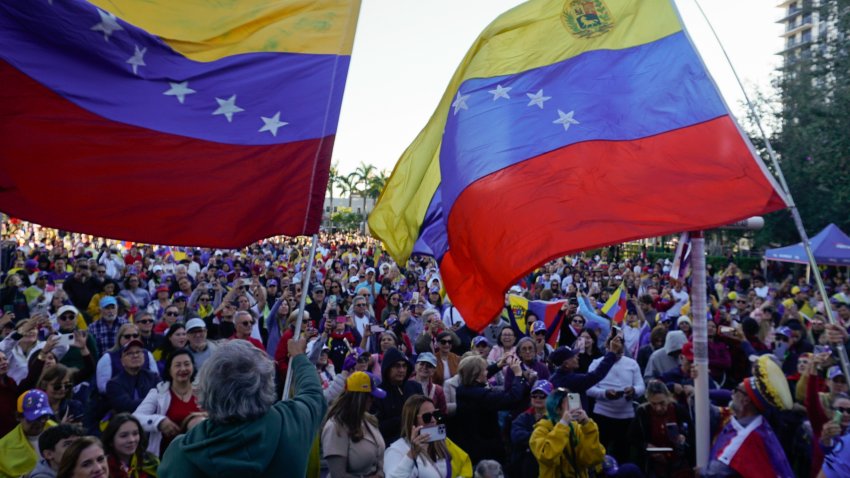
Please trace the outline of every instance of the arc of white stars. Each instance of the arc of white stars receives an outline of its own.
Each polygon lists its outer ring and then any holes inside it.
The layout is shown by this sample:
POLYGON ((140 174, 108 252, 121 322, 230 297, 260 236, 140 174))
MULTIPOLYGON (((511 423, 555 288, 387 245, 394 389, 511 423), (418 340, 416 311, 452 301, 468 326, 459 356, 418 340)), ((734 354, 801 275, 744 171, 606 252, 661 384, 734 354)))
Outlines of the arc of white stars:
POLYGON ((280 128, 289 124, 288 122, 280 121, 280 110, 275 115, 269 118, 260 116, 265 126, 260 128, 258 132, 269 132, 276 137, 277 131, 280 128))
POLYGON ((471 95, 462 95, 458 92, 455 100, 452 104, 453 109, 454 107, 453 115, 457 115, 460 109, 468 110, 468 105, 467 107, 466 101, 471 95))
POLYGON ((169 82, 171 88, 162 93, 165 95, 172 96, 176 97, 180 104, 184 104, 185 96, 187 95, 196 93, 196 90, 192 89, 188 87, 188 80, 183 82, 169 82))
POLYGON ((232 122, 233 116, 236 113, 246 111, 242 108, 237 106, 235 103, 237 95, 233 94, 229 99, 225 100, 216 97, 215 98, 220 107, 211 114, 216 115, 224 115, 228 122, 232 122))
POLYGON ((97 8, 101 21, 91 28, 91 30, 103 32, 104 36, 104 40, 108 42, 110 35, 119 30, 123 30, 123 28, 117 21, 117 17, 113 14, 97 8))
POLYGON ((574 118, 574 111, 569 111, 568 113, 564 113, 562 110, 558 109, 559 118, 553 121, 554 124, 559 124, 563 125, 565 131, 567 131, 571 124, 579 124, 581 123, 574 118))
POLYGON ((135 53, 125 62, 131 65, 134 74, 138 75, 138 66, 146 66, 146 63, 144 61, 144 56, 147 50, 146 48, 141 48, 137 45, 135 45, 135 53))
POLYGON ((503 87, 500 85, 496 85, 498 86, 494 89, 487 92, 493 95, 493 102, 501 98, 510 99, 508 93, 513 87, 503 87))
POLYGON ((544 102, 549 100, 552 97, 547 97, 543 95, 543 91, 541 88, 536 94, 527 93, 527 95, 530 100, 527 106, 531 106, 536 105, 542 110, 544 106, 544 102))

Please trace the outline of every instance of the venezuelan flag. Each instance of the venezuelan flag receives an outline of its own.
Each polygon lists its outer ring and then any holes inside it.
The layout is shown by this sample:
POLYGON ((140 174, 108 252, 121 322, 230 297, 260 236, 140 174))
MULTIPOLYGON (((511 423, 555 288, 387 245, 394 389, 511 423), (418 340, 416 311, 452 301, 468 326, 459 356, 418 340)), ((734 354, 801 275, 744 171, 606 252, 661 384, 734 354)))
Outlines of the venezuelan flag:
POLYGON ((500 312, 504 290, 542 262, 565 254, 629 240, 717 226, 754 214, 760 214, 786 207, 786 200, 732 117, 688 37, 670 0, 531 0, 501 15, 480 35, 459 66, 429 123, 402 155, 370 218, 370 228, 395 258, 403 260, 413 252, 431 254, 439 260, 448 293, 471 327, 481 329, 500 312))
POLYGON ((146 243, 234 247, 277 234, 298 235, 318 231, 331 155, 359 9, 360 0, 307 0, 216 2, 197 0, 69 0, 57 1, 5 0, 0 3, 0 155, 0 207, 9 214, 54 227, 146 243))
POLYGON ((619 287, 614 291, 601 309, 603 314, 618 324, 622 324, 624 318, 627 310, 627 304, 626 293, 622 282, 619 287))
POLYGON ((528 326, 528 315, 533 314, 546 325, 547 335, 547 343, 553 346, 557 346, 558 335, 564 315, 558 313, 566 302, 565 300, 556 301, 533 301, 521 296, 510 294, 509 299, 510 311, 518 329, 525 335, 529 335, 528 326))

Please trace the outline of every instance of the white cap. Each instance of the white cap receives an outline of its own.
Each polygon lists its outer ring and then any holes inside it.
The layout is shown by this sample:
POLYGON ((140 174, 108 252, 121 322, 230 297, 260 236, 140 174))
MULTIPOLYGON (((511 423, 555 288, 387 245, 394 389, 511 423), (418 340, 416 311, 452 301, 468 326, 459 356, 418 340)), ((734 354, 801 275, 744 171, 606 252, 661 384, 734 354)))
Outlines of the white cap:
POLYGON ((70 312, 74 312, 75 316, 80 314, 77 308, 72 305, 64 305, 57 310, 56 316, 59 317, 65 313, 70 311, 70 312))
POLYGON ((194 318, 189 320, 186 324, 186 331, 189 331, 195 328, 201 328, 206 329, 206 325, 204 321, 198 318, 194 318))

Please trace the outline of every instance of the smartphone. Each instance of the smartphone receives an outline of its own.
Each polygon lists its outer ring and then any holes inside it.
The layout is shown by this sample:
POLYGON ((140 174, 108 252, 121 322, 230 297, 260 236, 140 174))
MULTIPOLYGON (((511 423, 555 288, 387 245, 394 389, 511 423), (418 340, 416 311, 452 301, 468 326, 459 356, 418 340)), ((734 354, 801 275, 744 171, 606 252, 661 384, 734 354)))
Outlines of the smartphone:
POLYGON ((337 296, 335 295, 330 295, 328 299, 328 305, 331 306, 335 306, 337 303, 337 296))
POLYGON ((827 353, 831 353, 832 351, 829 345, 816 345, 814 348, 814 353, 816 354, 827 353))
POLYGON ((435 425, 437 426, 424 427, 420 430, 420 434, 428 436, 428 442, 433 442, 447 439, 446 438, 446 425, 442 424, 435 425))
POLYGON ((568 409, 571 410, 581 409, 582 407, 580 397, 580 395, 576 393, 567 393, 567 399, 568 409))
POLYGON ((679 428, 677 423, 673 422, 665 423, 666 431, 669 440, 674 443, 678 443, 678 438, 680 434, 679 428))
POLYGON ((413 291, 412 296, 411 303, 416 304, 420 301, 419 300, 420 295, 418 291, 414 292, 413 291))
POLYGON ((371 327, 370 328, 372 333, 381 333, 385 331, 385 328, 379 325, 371 325, 371 327))
POLYGON ((673 449, 669 447, 651 447, 647 446, 646 451, 652 453, 671 452, 674 450, 673 449))
POLYGON ((74 342, 74 334, 72 333, 61 333, 63 334, 58 334, 59 336, 59 340, 57 345, 60 345, 70 347, 74 342))
POLYGON ((14 306, 10 304, 11 305, 5 305, 3 308, 4 313, 9 313, 13 311, 14 307, 14 306))
POLYGON ((735 328, 734 327, 726 326, 721 326, 720 329, 720 333, 723 334, 730 334, 734 332, 735 330, 735 328))

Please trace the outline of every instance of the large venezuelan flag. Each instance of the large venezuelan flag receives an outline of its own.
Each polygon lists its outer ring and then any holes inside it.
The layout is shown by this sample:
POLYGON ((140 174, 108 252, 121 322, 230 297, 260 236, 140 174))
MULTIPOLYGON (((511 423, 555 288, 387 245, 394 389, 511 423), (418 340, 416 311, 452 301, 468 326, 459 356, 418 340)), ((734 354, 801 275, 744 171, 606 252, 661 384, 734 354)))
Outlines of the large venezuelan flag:
POLYGON ((447 292, 471 327, 481 330, 502 308, 506 289, 543 261, 568 253, 639 238, 712 227, 786 207, 786 200, 734 121, 688 37, 670 0, 532 0, 501 15, 481 34, 458 68, 432 118, 400 159, 370 219, 370 229, 400 261, 413 252, 431 254, 439 260, 447 292))
POLYGON ((4 0, 0 7, 0 211, 53 227, 149 243, 232 247, 277 234, 301 235, 319 230, 331 154, 359 9, 360 0, 309 0, 214 2, 199 0, 64 0, 60 1, 4 0))

